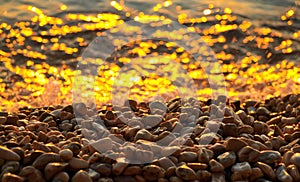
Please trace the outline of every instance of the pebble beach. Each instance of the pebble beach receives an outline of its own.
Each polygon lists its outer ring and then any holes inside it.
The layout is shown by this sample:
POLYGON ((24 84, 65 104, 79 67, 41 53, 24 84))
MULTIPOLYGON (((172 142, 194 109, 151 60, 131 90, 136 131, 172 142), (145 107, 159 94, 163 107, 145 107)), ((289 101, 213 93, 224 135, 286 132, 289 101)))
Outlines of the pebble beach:
POLYGON ((182 2, 178 0, 154 1, 149 2, 130 0, 112 1, 92 0, 88 2, 78 1, 53 0, 42 3, 34 0, 16 1, 0 1, 4 8, 0 13, 0 182, 144 182, 148 181, 169 182, 228 182, 300 182, 300 25, 299 2, 291 0, 266 2, 262 1, 213 1, 209 0, 182 2))

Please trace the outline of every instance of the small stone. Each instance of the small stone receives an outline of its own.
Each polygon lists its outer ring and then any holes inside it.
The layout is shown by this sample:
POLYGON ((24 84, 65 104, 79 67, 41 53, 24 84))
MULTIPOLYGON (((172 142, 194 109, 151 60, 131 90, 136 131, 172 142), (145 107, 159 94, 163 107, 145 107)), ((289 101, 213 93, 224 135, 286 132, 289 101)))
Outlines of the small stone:
POLYGON ((73 157, 69 162, 69 165, 71 169, 79 170, 80 169, 85 169, 89 167, 89 166, 88 162, 82 159, 76 158, 73 157))
POLYGON ((131 176, 138 175, 142 174, 142 168, 139 166, 129 166, 131 167, 127 167, 124 171, 123 174, 127 176, 131 176))
POLYGON ((117 176, 113 178, 114 182, 136 182, 136 179, 132 176, 117 176))
POLYGON ((16 126, 17 125, 17 121, 19 120, 18 116, 14 116, 11 115, 7 116, 7 119, 5 123, 7 125, 15 125, 16 126))
POLYGON ((276 171, 276 175, 278 180, 284 182, 293 182, 293 179, 286 170, 285 166, 284 165, 280 165, 277 169, 276 171))
MULTIPOLYGON (((240 177, 242 178, 240 179, 247 179, 251 176, 252 172, 252 170, 250 164, 247 162, 243 162, 241 163, 237 163, 234 165, 233 165, 231 169, 233 173, 235 173, 240 177)), ((231 179, 234 181, 237 181, 233 179, 231 179)))
POLYGON ((79 171, 72 177, 71 181, 74 182, 93 182, 91 178, 86 171, 81 170, 79 171))
POLYGON ((210 171, 216 173, 225 171, 224 170, 224 166, 220 163, 214 159, 211 159, 209 162, 210 171))
POLYGON ((158 101, 154 101, 155 102, 151 102, 149 105, 149 107, 152 113, 155 109, 159 109, 165 112, 167 111, 167 106, 163 103, 158 101))
POLYGON ((197 175, 191 168, 186 165, 182 165, 178 167, 177 166, 175 173, 176 171, 176 175, 180 178, 187 181, 189 180, 193 180, 197 179, 197 175))
POLYGON ((165 175, 165 171, 164 169, 159 167, 160 166, 152 165, 148 165, 144 167, 143 168, 143 175, 146 180, 151 181, 155 181, 159 179, 159 178, 163 178, 165 175))
POLYGON ((207 163, 212 159, 214 155, 213 151, 210 150, 205 148, 200 148, 198 154, 198 161, 202 163, 207 163))
POLYGON ((281 155, 278 151, 268 150, 263 150, 265 151, 261 151, 259 156, 258 161, 268 164, 274 164, 272 163, 277 162, 281 160, 281 155))
POLYGON ((9 161, 19 161, 21 159, 19 155, 13 151, 3 146, 0 146, 0 159, 6 160, 9 161))
POLYGON ((151 134, 148 130, 144 129, 139 130, 136 134, 135 139, 134 137, 134 141, 136 141, 140 139, 150 141, 154 141, 154 137, 153 134, 151 134))
POLYGON ((224 173, 213 173, 212 176, 212 180, 210 181, 215 182, 226 182, 225 175, 224 173))
POLYGON ((185 151, 181 153, 180 152, 179 158, 179 162, 193 162, 197 160, 197 154, 194 152, 185 151))
POLYGON ((76 156, 80 153, 81 149, 81 145, 77 142, 72 142, 63 147, 63 149, 70 149, 73 153, 74 156, 76 156))
POLYGON ((47 180, 53 179, 52 178, 53 176, 62 171, 67 167, 67 164, 65 163, 50 163, 48 164, 47 164, 44 170, 45 174, 46 181, 47 180))
POLYGON ((232 166, 234 163, 235 165, 236 158, 236 154, 232 151, 228 152, 226 152, 222 154, 217 157, 218 160, 224 167, 225 168, 232 166))
POLYGON ((109 176, 112 172, 112 165, 110 164, 100 163, 102 164, 97 165, 95 169, 96 171, 105 176, 109 176))
POLYGON ((46 153, 42 154, 38 157, 36 159, 33 163, 33 166, 38 169, 44 169, 48 163, 53 162, 62 162, 60 156, 58 154, 52 153, 46 153))
POLYGON ((242 125, 244 126, 240 126, 238 129, 239 134, 245 133, 250 134, 251 134, 255 131, 254 130, 251 126, 247 125, 242 125))
POLYGON ((232 151, 237 152, 242 148, 248 145, 247 144, 247 143, 237 138, 229 138, 226 143, 226 147, 225 147, 227 151, 232 151))
POLYGON ((5 182, 23 182, 24 180, 23 178, 17 175, 9 173, 5 173, 2 177, 2 180, 0 181, 5 182))
POLYGON ((198 170, 196 174, 197 175, 197 179, 201 181, 211 181, 212 174, 206 170, 198 170))
POLYGON ((170 182, 182 182, 184 181, 180 178, 176 176, 171 176, 169 179, 170 182))
POLYGON ((88 174, 91 178, 93 181, 94 181, 99 178, 100 178, 100 173, 99 173, 94 170, 89 168, 88 170, 88 174))
POLYGON ((300 181, 300 173, 298 167, 294 165, 289 165, 287 168, 287 169, 289 173, 292 177, 294 181, 300 181))
POLYGON ((299 170, 300 168, 300 153, 295 153, 291 158, 290 162, 298 167, 299 170))
POLYGON ((2 116, 0 116, 0 124, 3 125, 4 125, 7 119, 6 117, 2 116))
POLYGON ((68 182, 69 180, 69 175, 65 172, 61 172, 57 174, 56 174, 53 179, 53 182, 68 182))
POLYGON ((266 108, 264 107, 259 107, 256 111, 256 112, 258 115, 269 116, 271 112, 266 108))
POLYGON ((154 127, 159 124, 159 123, 163 121, 163 117, 160 115, 150 115, 143 117, 143 118, 141 122, 145 125, 143 126, 146 126, 146 128, 150 128, 154 127))
POLYGON ((194 170, 195 171, 207 169, 208 165, 207 167, 207 164, 201 163, 187 163, 187 166, 194 170))
POLYGON ((238 153, 238 156, 239 160, 243 162, 246 161, 251 162, 255 162, 257 161, 260 154, 261 153, 257 150, 249 146, 247 146, 243 147, 238 153))
POLYGON ((68 161, 72 159, 73 157, 73 152, 69 149, 64 149, 60 151, 59 150, 59 154, 62 160, 64 161, 68 161))
POLYGON ((263 174, 260 168, 256 167, 255 167, 253 168, 252 169, 252 173, 250 177, 250 181, 254 181, 259 178, 263 177, 263 174))
POLYGON ((263 173, 269 177, 274 181, 276 180, 276 176, 274 171, 273 170, 270 166, 266 164, 261 162, 257 162, 256 164, 258 168, 259 167, 262 171, 263 173))
POLYGON ((113 164, 112 165, 112 171, 114 175, 118 175, 122 174, 122 173, 128 165, 128 163, 118 162, 113 164))
POLYGON ((238 135, 238 128, 236 124, 232 123, 228 123, 223 126, 224 136, 228 136, 237 137, 238 135))
POLYGON ((168 168, 175 166, 174 162, 170 159, 166 157, 162 157, 164 158, 159 159, 158 163, 160 167, 161 167, 165 170, 167 171, 168 168))
POLYGON ((269 126, 265 123, 260 121, 254 121, 253 128, 255 133, 262 135, 260 134, 268 134, 269 130, 269 126))

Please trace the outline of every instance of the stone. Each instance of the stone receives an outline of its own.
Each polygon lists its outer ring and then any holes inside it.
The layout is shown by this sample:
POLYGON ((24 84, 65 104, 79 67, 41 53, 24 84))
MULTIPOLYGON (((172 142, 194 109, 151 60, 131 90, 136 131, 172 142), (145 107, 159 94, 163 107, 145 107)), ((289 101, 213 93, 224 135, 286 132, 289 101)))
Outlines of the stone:
POLYGON ((205 148, 200 148, 198 152, 198 162, 204 163, 208 163, 210 160, 211 159, 212 159, 214 155, 213 151, 210 150, 205 148))
POLYGON ((72 177, 71 182, 93 182, 93 181, 86 171, 81 170, 79 171, 72 177))
POLYGON ((265 116, 269 116, 271 112, 266 108, 264 107, 260 107, 256 110, 256 114, 265 116))
POLYGON ((122 173, 126 168, 128 165, 128 163, 118 162, 113 164, 112 165, 112 172, 114 175, 118 175, 122 174, 122 173))
POLYGON ((69 177, 68 173, 64 172, 59 172, 61 173, 56 174, 53 179, 53 182, 68 182, 69 181, 69 177))
POLYGON ((163 117, 160 115, 150 115, 143 117, 141 122, 143 123, 146 128, 150 128, 154 127, 159 124, 159 123, 163 121, 163 117))
MULTIPOLYGON (((240 163, 236 163, 236 164, 232 166, 231 170, 232 172, 237 174, 241 179, 247 179, 251 176, 252 172, 252 170, 250 164, 247 162, 244 162, 240 163)), ((231 179, 234 181, 237 181, 233 179, 231 179)), ((234 174, 233 176, 235 176, 234 174)))
POLYGON ((269 130, 269 126, 265 123, 260 121, 254 121, 253 128, 255 133, 262 135, 260 134, 268 134, 269 130))
POLYGON ((68 161, 72 159, 73 157, 73 152, 69 149, 64 149, 60 151, 59 150, 59 154, 62 160, 64 161, 68 161))
POLYGON ((73 157, 69 162, 69 166, 70 168, 75 170, 84 169, 88 168, 89 166, 88 162, 82 159, 76 158, 73 157))
POLYGON ((225 168, 232 166, 234 163, 235 165, 236 159, 236 154, 232 151, 228 152, 226 152, 222 154, 217 157, 218 160, 224 167, 225 168))
POLYGON ((225 175, 224 173, 213 173, 212 176, 211 180, 212 179, 211 181, 214 182, 226 182, 225 175))
POLYGON ((140 175, 142 174, 142 168, 139 166, 129 166, 131 167, 127 167, 124 171, 123 174, 127 176, 131 176, 140 175))
POLYGON ((46 180, 49 180, 53 178, 54 176, 55 175, 60 172, 64 170, 66 168, 68 164, 66 163, 51 163, 47 164, 44 170, 44 172, 46 180))
POLYGON ((187 163, 186 165, 195 171, 207 169, 208 165, 207 167, 207 164, 201 163, 187 163))
POLYGON ((186 181, 192 180, 196 180, 197 179, 197 175, 191 168, 186 165, 182 165, 178 167, 177 166, 175 173, 176 171, 176 175, 180 178, 186 181))
POLYGON ((300 181, 300 172, 297 166, 296 166, 292 164, 293 165, 289 165, 287 168, 288 173, 291 175, 294 181, 300 181))
POLYGON ((224 170, 224 166, 220 163, 214 159, 211 159, 209 162, 210 171, 214 173, 223 172, 224 170))
POLYGON ((260 168, 256 167, 255 167, 253 168, 252 169, 252 173, 250 177, 250 181, 254 181, 259 178, 263 177, 263 173, 260 168))
POLYGON ((247 143, 238 138, 231 138, 233 137, 229 138, 226 142, 226 147, 225 147, 227 151, 232 151, 237 152, 242 148, 248 145, 247 144, 247 143))
POLYGON ((228 137, 227 136, 237 137, 238 135, 239 134, 237 125, 233 123, 226 123, 223 127, 224 136, 228 137))
POLYGON ((98 165, 97 165, 95 169, 96 171, 103 175, 107 177, 112 173, 112 165, 110 164, 102 163, 98 165))
POLYGON ((198 180, 203 181, 211 181, 212 175, 211 173, 206 170, 199 170, 196 172, 197 178, 198 180))
POLYGON ((291 158, 290 162, 298 167, 299 170, 300 168, 300 153, 295 153, 291 158))
POLYGON ((259 155, 258 161, 268 164, 273 164, 273 163, 281 161, 281 155, 278 151, 268 150, 263 150, 265 151, 261 151, 259 155))
POLYGON ((19 161, 21 159, 19 155, 13 151, 3 146, 0 146, 0 159, 6 160, 9 161, 19 161))
POLYGON ((154 101, 150 103, 149 106, 149 107, 152 113, 155 109, 159 109, 165 112, 167 111, 167 106, 163 103, 159 101, 154 101))
POLYGON ((165 170, 162 168, 158 166, 154 165, 146 165, 148 166, 144 166, 142 170, 143 172, 143 176, 146 180, 151 181, 155 181, 159 179, 159 178, 163 178, 165 175, 165 170))
POLYGON ((240 161, 245 162, 243 161, 251 162, 255 162, 257 161, 260 154, 260 151, 257 150, 249 146, 246 146, 242 148, 238 153, 238 157, 240 161))
POLYGON ((48 163, 55 162, 62 162, 62 161, 59 155, 54 153, 44 153, 42 154, 38 157, 37 157, 33 163, 33 166, 38 169, 44 169, 48 163))
POLYGON ((268 165, 262 162, 258 162, 256 163, 257 167, 259 167, 263 173, 267 176, 273 181, 277 180, 276 179, 276 175, 272 168, 268 165))
POLYGON ((72 142, 63 147, 63 149, 69 149, 73 152, 73 156, 77 156, 80 152, 81 151, 81 147, 80 143, 76 142, 72 142))
POLYGON ((195 152, 183 151, 185 152, 181 152, 179 156, 179 162, 194 162, 196 161, 198 156, 197 155, 195 152))
POLYGON ((174 162, 170 159, 166 157, 162 157, 164 158, 160 158, 158 162, 159 166, 163 168, 165 170, 166 170, 171 167, 174 167, 175 166, 174 162))
POLYGON ((21 182, 25 181, 24 178, 21 177, 17 175, 9 173, 6 173, 2 176, 2 180, 0 181, 5 182, 21 182))
POLYGON ((153 134, 151 134, 148 130, 144 129, 139 130, 136 134, 135 139, 134 137, 134 141, 136 141, 140 139, 150 141, 154 141, 154 137, 153 134))
POLYGON ((293 179, 289 174, 286 169, 284 165, 280 165, 277 169, 276 172, 276 176, 279 181, 284 182, 293 182, 293 179))

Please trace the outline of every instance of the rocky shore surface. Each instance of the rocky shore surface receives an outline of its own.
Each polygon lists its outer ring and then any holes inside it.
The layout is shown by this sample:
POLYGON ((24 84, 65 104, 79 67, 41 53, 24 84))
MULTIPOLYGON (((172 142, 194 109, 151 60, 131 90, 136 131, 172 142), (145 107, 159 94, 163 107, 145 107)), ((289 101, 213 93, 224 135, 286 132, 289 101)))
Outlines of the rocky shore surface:
POLYGON ((300 95, 289 94, 283 97, 267 99, 263 101, 248 100, 244 102, 238 101, 228 101, 223 96, 215 100, 201 101, 192 98, 187 102, 178 98, 173 99, 165 103, 158 101, 148 103, 129 100, 121 107, 106 106, 105 109, 90 109, 83 104, 38 108, 22 108, 16 113, 0 112, 0 160, 1 172, 0 176, 2 182, 41 182, 46 181, 65 182, 114 181, 118 182, 145 181, 173 182, 190 181, 248 181, 265 182, 270 181, 295 182, 300 181, 300 95), (132 153, 121 150, 123 146, 115 142, 113 138, 117 138, 126 143, 143 143, 152 150, 140 149, 134 158, 139 159, 155 157, 152 149, 155 148, 155 153, 164 154, 171 148, 175 151, 170 155, 155 159, 151 163, 137 164, 130 163, 126 160, 132 153), (170 143, 168 147, 151 146, 167 136, 170 143), (190 133, 183 146, 175 145, 177 139, 190 133), (194 127, 189 123, 195 123, 194 127), (96 146, 100 146, 100 152, 96 146), (98 121, 102 121, 103 126, 98 121))

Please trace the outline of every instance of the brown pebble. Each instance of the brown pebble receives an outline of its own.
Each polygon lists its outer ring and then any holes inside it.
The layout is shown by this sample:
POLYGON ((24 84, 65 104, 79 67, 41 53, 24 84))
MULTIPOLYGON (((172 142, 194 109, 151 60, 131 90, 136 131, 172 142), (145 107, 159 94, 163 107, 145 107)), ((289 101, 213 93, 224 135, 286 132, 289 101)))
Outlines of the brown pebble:
POLYGON ((68 173, 64 172, 59 172, 61 173, 56 174, 53 179, 53 182, 68 182, 69 181, 69 177, 68 173))
POLYGON ((212 176, 212 180, 210 181, 215 182, 215 181, 218 182, 226 182, 225 178, 225 174, 223 173, 213 173, 212 176))
POLYGON ((244 162, 240 163, 236 163, 236 164, 232 166, 231 171, 232 169, 233 174, 237 174, 236 175, 232 175, 231 177, 232 181, 235 181, 243 179, 247 179, 251 176, 252 172, 252 170, 250 164, 247 162, 244 162), (238 179, 234 179, 234 177, 238 177, 238 179))
POLYGON ((19 155, 13 151, 3 146, 0 146, 0 159, 11 161, 19 161, 21 159, 19 155))
POLYGON ((198 154, 198 161, 202 163, 207 163, 211 160, 209 159, 212 159, 214 155, 213 151, 210 150, 205 148, 200 148, 198 154))
POLYGON ((281 155, 278 151, 268 150, 263 150, 265 151, 261 151, 259 155, 258 161, 268 164, 273 164, 273 163, 281 161, 281 155))
POLYGON ((218 161, 225 167, 223 168, 226 168, 233 165, 235 163, 236 159, 236 154, 232 151, 228 152, 226 152, 222 154, 217 157, 218 161))
POLYGON ((163 178, 165 175, 165 170, 162 168, 158 166, 154 165, 148 165, 144 167, 143 168, 143 175, 146 180, 151 181, 155 181, 159 179, 159 178, 163 178))
POLYGON ((224 166, 220 163, 214 159, 211 159, 209 162, 210 171, 216 173, 225 171, 224 170, 224 166))
POLYGON ((112 173, 112 166, 111 164, 102 163, 98 164, 94 169, 96 169, 94 170, 100 173, 101 175, 108 176, 112 173))
POLYGON ((226 150, 228 151, 232 151, 237 152, 242 148, 248 145, 247 144, 247 143, 243 141, 242 140, 237 138, 232 138, 232 137, 228 139, 226 143, 226 150))
POLYGON ((299 170, 300 168, 300 153, 295 153, 291 158, 290 162, 298 167, 299 170))
POLYGON ((81 170, 79 171, 72 177, 71 181, 74 182, 93 182, 91 178, 86 171, 81 170))
POLYGON ((139 166, 129 166, 131 167, 127 167, 124 171, 123 174, 129 176, 139 175, 142 174, 142 168, 139 166))
POLYGON ((197 160, 197 154, 195 152, 183 151, 185 152, 181 152, 179 156, 179 162, 193 162, 197 160))
POLYGON ((289 174, 286 169, 284 165, 280 165, 277 169, 276 172, 276 176, 279 181, 284 182, 293 182, 293 179, 289 174))
POLYGON ((60 151, 59 150, 59 154, 62 160, 64 161, 68 161, 72 159, 73 157, 73 152, 69 149, 64 149, 60 151))
POLYGON ((24 180, 23 178, 17 175, 9 173, 5 173, 2 177, 2 180, 0 181, 5 182, 23 182, 24 180))
POLYGON ((242 148, 238 153, 238 157, 240 161, 256 162, 257 161, 260 154, 261 153, 257 150, 249 146, 246 146, 242 148))
POLYGON ((53 179, 52 178, 53 176, 62 171, 66 168, 68 164, 66 163, 50 163, 48 164, 47 164, 44 170, 45 174, 46 181, 47 180, 53 179))
POLYGON ((166 157, 162 157, 164 158, 160 158, 158 162, 159 166, 166 170, 170 167, 171 167, 175 166, 174 162, 170 159, 166 157))
POLYGON ((254 181, 259 178, 263 177, 263 173, 260 168, 256 167, 255 167, 253 168, 252 169, 252 173, 250 177, 250 181, 254 181))
POLYGON ((287 168, 287 169, 289 173, 292 177, 294 181, 300 181, 300 172, 297 166, 293 165, 289 165, 287 168))
POLYGON ((276 180, 276 176, 274 171, 273 170, 270 166, 266 164, 261 162, 257 162, 256 164, 258 168, 259 167, 262 171, 263 173, 269 177, 274 181, 276 180))
POLYGON ((38 169, 44 169, 47 164, 51 162, 62 162, 60 156, 58 154, 52 153, 44 153, 42 154, 38 157, 36 159, 33 163, 33 166, 38 169))
POLYGON ((186 165, 182 165, 178 167, 177 166, 175 173, 176 171, 176 175, 180 178, 184 180, 195 180, 197 178, 197 174, 189 167, 186 165))
POLYGON ((75 169, 76 170, 88 168, 89 166, 88 162, 82 159, 76 158, 73 157, 69 162, 69 166, 71 169, 75 169))
POLYGON ((122 173, 128 165, 128 163, 118 162, 113 164, 112 165, 112 172, 114 175, 118 175, 122 174, 122 173))

